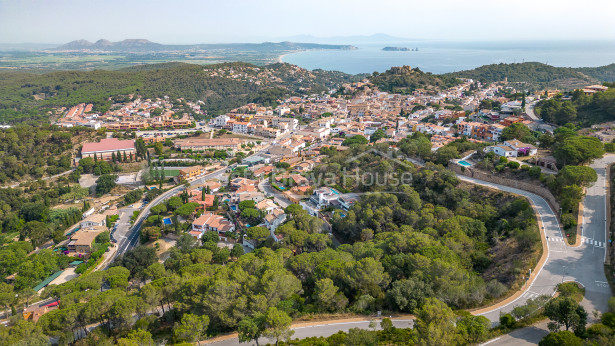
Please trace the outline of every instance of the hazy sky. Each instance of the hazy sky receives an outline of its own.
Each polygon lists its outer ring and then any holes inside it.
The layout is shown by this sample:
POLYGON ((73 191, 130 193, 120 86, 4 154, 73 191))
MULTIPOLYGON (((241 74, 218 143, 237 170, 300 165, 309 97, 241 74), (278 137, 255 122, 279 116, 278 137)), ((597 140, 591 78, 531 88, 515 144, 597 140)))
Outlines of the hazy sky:
POLYGON ((94 0, 0 0, 0 43, 63 43, 77 39, 96 40, 102 38, 117 41, 128 38, 143 38, 162 43, 259 42, 265 40, 277 40, 297 35, 331 36, 364 35, 383 33, 404 38, 456 40, 555 39, 615 39, 615 0, 523 0, 509 1, 487 0, 282 0, 94 0))

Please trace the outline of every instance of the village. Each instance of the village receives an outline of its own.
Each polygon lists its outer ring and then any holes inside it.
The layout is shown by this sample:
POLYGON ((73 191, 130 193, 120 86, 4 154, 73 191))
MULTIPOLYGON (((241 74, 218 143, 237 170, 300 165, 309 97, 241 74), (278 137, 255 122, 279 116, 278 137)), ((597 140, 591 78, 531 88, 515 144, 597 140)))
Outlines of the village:
MULTIPOLYGON (((547 173, 555 174, 557 170, 552 157, 540 157, 537 147, 517 140, 501 140, 503 130, 512 124, 521 123, 535 130, 552 131, 552 127, 541 122, 533 115, 531 108, 536 100, 558 94, 558 90, 539 91, 520 100, 512 100, 500 95, 518 92, 506 88, 506 82, 483 85, 469 79, 460 85, 437 93, 416 91, 410 95, 391 94, 373 89, 364 82, 343 85, 344 92, 353 97, 316 96, 292 97, 282 101, 277 107, 265 107, 254 104, 248 104, 211 119, 200 136, 180 136, 164 133, 145 134, 140 137, 147 145, 172 140, 172 154, 165 160, 173 160, 183 153, 225 152, 228 158, 236 157, 233 165, 222 159, 214 164, 179 167, 172 183, 182 184, 209 179, 189 188, 189 201, 198 204, 189 233, 198 241, 206 231, 216 231, 222 241, 231 244, 239 241, 249 250, 258 245, 256 241, 245 237, 247 228, 258 226, 268 228, 271 240, 281 241, 283 237, 275 231, 288 218, 284 210, 289 204, 299 204, 311 215, 325 219, 319 211, 332 206, 348 212, 356 198, 350 194, 341 194, 331 187, 315 186, 307 175, 324 157, 319 151, 324 147, 333 147, 337 150, 346 150, 345 139, 360 135, 372 143, 395 143, 417 132, 429 135, 432 152, 459 138, 486 144, 484 151, 514 160, 518 157, 532 158, 521 163, 539 165, 547 173), (239 216, 246 201, 252 201, 250 208, 258 211, 257 224, 249 224, 239 216), (498 110, 481 106, 499 104, 498 110)), ((108 130, 132 130, 157 127, 170 129, 191 124, 194 120, 185 116, 175 121, 168 100, 144 100, 137 99, 106 115, 91 115, 91 105, 78 105, 68 110, 64 118, 64 125, 92 117, 108 130)), ((137 156, 134 139, 107 138, 95 143, 84 143, 80 156, 104 160, 137 156)), ((75 232, 72 244, 79 244, 94 238, 75 232)), ((101 226, 99 213, 87 217, 88 225, 101 226)), ((467 157, 455 161, 461 166, 472 166, 471 159, 467 157)), ((600 86, 590 86, 584 89, 587 93, 595 92, 600 86)))

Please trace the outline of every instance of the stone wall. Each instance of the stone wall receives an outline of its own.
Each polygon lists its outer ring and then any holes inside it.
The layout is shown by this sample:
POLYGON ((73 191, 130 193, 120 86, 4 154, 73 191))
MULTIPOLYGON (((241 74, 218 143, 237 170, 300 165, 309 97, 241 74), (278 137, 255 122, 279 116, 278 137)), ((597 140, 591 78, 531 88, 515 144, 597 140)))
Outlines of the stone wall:
POLYGON ((545 187, 530 183, 502 177, 470 167, 465 167, 451 161, 448 165, 448 168, 458 174, 464 175, 472 178, 479 179, 484 181, 511 187, 534 193, 544 198, 550 205, 556 214, 559 210, 559 204, 551 192, 545 187))

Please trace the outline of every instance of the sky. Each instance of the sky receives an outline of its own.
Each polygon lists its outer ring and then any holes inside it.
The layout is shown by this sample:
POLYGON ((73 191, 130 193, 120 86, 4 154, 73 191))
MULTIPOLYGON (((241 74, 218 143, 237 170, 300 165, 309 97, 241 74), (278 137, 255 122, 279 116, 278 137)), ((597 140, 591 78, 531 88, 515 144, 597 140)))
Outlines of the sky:
POLYGON ((487 0, 302 0, 44 0, 0 0, 0 43, 47 43, 60 44, 79 39, 94 41, 102 38, 115 41, 131 38, 144 38, 158 43, 171 44, 278 41, 300 35, 310 35, 318 37, 365 35, 381 33, 403 38, 470 41, 487 40, 615 40, 614 0, 523 0, 509 1, 487 0))

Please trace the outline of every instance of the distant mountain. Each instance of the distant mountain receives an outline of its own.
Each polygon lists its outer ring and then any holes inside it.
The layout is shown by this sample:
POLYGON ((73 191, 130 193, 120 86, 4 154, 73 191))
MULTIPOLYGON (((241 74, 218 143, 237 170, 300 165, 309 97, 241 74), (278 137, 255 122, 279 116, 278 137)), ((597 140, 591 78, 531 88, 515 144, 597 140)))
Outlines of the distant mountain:
POLYGON ((234 50, 265 51, 291 51, 315 49, 334 49, 347 50, 356 49, 356 47, 348 45, 330 45, 314 43, 301 43, 285 41, 285 42, 244 43, 177 45, 166 45, 152 42, 145 39, 127 39, 122 41, 116 42, 101 39, 93 43, 86 40, 76 40, 60 46, 54 49, 56 51, 102 51, 125 52, 159 52, 163 51, 170 52, 195 51, 199 50, 204 51, 225 49, 234 50))
POLYGON ((71 50, 94 50, 117 51, 144 50, 157 50, 163 45, 144 39, 129 39, 117 42, 112 42, 108 40, 102 39, 99 40, 94 43, 83 39, 73 41, 55 48, 54 50, 62 51, 71 50))

